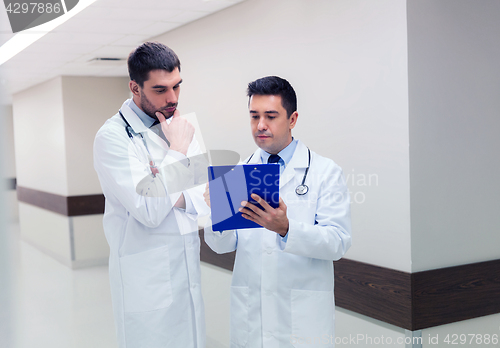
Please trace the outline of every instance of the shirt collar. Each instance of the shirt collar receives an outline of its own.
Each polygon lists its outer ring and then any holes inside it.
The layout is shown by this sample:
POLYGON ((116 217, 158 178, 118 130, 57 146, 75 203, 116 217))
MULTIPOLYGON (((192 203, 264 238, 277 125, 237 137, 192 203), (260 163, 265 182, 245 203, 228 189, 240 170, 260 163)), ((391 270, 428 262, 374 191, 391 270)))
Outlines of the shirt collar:
MULTIPOLYGON (((292 158, 295 151, 297 145, 297 141, 293 137, 292 140, 290 144, 279 152, 278 154, 284 162, 285 167, 286 167, 292 158)), ((271 154, 267 152, 262 150, 261 153, 261 157, 262 163, 267 163, 268 159, 271 154)))
POLYGON ((149 128, 153 125, 156 120, 148 115, 137 106, 133 100, 134 99, 130 99, 128 106, 134 111, 144 124, 147 128, 149 128))

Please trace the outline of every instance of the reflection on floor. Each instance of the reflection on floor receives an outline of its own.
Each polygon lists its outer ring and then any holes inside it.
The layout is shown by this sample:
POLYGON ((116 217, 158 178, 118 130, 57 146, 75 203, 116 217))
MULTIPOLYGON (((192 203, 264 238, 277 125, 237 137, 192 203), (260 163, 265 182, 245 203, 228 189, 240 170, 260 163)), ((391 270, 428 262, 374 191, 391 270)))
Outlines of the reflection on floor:
POLYGON ((19 224, 11 224, 8 229, 10 236, 11 280, 11 315, 15 319, 10 323, 13 327, 10 339, 9 346, 1 345, 6 348, 116 348, 117 344, 112 312, 107 266, 75 270, 70 269, 23 241, 19 240, 19 224))

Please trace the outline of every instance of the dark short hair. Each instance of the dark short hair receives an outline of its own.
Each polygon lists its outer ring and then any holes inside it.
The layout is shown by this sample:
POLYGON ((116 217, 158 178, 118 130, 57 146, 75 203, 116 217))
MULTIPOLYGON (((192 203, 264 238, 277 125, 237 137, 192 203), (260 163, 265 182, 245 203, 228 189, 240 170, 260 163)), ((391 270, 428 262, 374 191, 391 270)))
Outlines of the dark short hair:
POLYGON ((296 94, 293 88, 290 83, 286 80, 282 78, 275 76, 268 76, 256 80, 248 84, 247 95, 250 99, 254 95, 278 95, 281 97, 281 101, 282 105, 287 112, 287 116, 289 119, 293 112, 297 111, 297 99, 296 94))
POLYGON ((180 60, 173 50, 163 44, 156 42, 146 42, 131 52, 128 58, 128 68, 130 79, 143 87, 143 83, 148 80, 150 71, 159 69, 171 72, 176 68, 180 69, 180 60))

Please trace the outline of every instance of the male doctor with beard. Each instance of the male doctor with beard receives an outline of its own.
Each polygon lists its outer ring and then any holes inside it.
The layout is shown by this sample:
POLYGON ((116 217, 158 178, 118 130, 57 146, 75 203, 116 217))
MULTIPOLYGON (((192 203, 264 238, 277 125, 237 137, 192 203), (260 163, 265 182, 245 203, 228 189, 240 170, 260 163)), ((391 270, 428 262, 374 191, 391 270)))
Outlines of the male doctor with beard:
MULTIPOLYGON (((280 163, 280 206, 274 209, 257 195, 251 195, 264 209, 247 202, 242 202, 241 212, 244 217, 259 224, 263 228, 222 231, 212 231, 210 223, 205 229, 205 241, 216 253, 236 252, 231 289, 231 347, 319 347, 334 346, 334 276, 333 261, 341 258, 351 246, 350 199, 341 168, 331 160, 310 151, 301 141, 293 138, 291 132, 298 119, 296 95, 288 81, 275 76, 268 76, 250 83, 248 89, 251 130, 258 149, 244 162, 249 163, 280 163)), ((205 199, 210 206, 208 187, 205 193, 205 199)))
POLYGON ((94 163, 106 200, 103 222, 105 234, 110 247, 109 270, 113 309, 120 348, 177 348, 182 347, 205 348, 205 332, 204 311, 200 285, 200 243, 198 234, 197 217, 209 212, 203 198, 203 186, 195 187, 190 157, 200 154, 200 148, 194 136, 194 127, 179 115, 177 108, 181 82, 179 58, 171 49, 160 43, 146 42, 134 50, 128 58, 129 82, 132 98, 125 101, 118 113, 106 121, 96 135, 94 146, 94 163))

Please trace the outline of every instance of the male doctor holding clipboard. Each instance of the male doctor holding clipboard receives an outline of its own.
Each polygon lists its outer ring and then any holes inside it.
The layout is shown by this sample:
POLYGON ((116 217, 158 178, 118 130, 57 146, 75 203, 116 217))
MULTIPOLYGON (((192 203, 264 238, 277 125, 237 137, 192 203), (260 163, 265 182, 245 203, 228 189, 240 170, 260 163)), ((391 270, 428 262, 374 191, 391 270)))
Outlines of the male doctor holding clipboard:
MULTIPOLYGON (((251 130, 258 149, 244 162, 251 163, 280 163, 280 205, 275 210, 257 195, 252 196, 264 209, 243 201, 241 211, 244 217, 257 223, 264 228, 222 231, 212 231, 210 223, 205 229, 205 242, 217 253, 236 251, 231 290, 231 347, 334 347, 334 284, 333 261, 341 258, 351 245, 350 199, 341 168, 331 160, 316 154, 300 141, 293 138, 291 132, 298 120, 296 94, 289 82, 276 76, 268 76, 250 83, 248 89, 251 130)), ((208 189, 204 197, 210 206, 208 189)))

